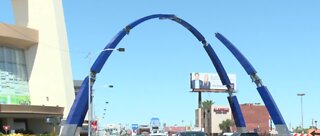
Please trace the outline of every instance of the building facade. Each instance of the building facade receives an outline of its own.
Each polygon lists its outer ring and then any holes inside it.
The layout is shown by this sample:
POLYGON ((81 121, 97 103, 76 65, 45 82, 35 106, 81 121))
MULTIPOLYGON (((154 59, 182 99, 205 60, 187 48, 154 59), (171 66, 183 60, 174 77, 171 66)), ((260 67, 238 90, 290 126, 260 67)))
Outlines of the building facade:
POLYGON ((14 15, 15 24, 10 24, 0 21, 0 102, 1 106, 0 115, 0 125, 9 125, 11 130, 25 129, 29 129, 36 133, 50 132, 52 127, 46 123, 46 117, 57 117, 62 119, 66 118, 75 97, 73 85, 72 75, 67 36, 61 0, 12 0, 11 2, 14 15), (40 131, 40 126, 45 128, 40 131), (45 129, 46 127, 51 129, 45 129))
MULTIPOLYGON (((232 115, 230 107, 226 106, 222 106, 212 105, 211 109, 207 111, 203 111, 205 110, 200 108, 195 111, 196 118, 195 116, 195 123, 196 121, 195 128, 199 128, 205 132, 209 133, 212 135, 217 135, 223 131, 219 128, 219 124, 228 119, 232 120, 233 121, 232 115)), ((248 104, 240 104, 240 106, 246 125, 248 132, 254 132, 262 134, 268 134, 270 131, 270 117, 266 108, 264 105, 250 103, 248 104)), ((235 132, 236 130, 236 126, 232 126, 231 128, 231 132, 235 132)))
POLYGON ((248 131, 250 132, 265 133, 269 133, 270 129, 270 117, 268 112, 265 106, 257 103, 256 104, 250 103, 246 104, 241 104, 240 107, 244 117, 247 128, 248 131))
POLYGON ((222 133, 222 131, 219 126, 222 122, 229 119, 230 120, 232 120, 232 115, 230 107, 226 106, 224 106, 212 105, 210 110, 205 111, 205 109, 198 108, 195 112, 196 112, 196 118, 195 116, 196 122, 196 127, 199 128, 205 132, 210 133, 210 135, 217 135, 220 133, 222 133))

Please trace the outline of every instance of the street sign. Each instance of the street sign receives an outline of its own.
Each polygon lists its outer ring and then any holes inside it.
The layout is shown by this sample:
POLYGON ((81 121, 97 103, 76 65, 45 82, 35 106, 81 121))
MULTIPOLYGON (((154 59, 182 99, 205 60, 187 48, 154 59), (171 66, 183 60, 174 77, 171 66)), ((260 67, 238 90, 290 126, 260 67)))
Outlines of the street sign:
POLYGON ((158 117, 152 117, 150 123, 151 126, 160 126, 160 124, 161 126, 160 121, 158 117))
POLYGON ((97 121, 95 120, 96 121, 91 121, 91 127, 93 131, 96 131, 97 129, 97 121))
POLYGON ((137 124, 133 124, 132 123, 131 128, 134 133, 136 133, 138 128, 139 128, 139 125, 137 124))
POLYGON ((319 135, 320 135, 320 133, 316 133, 316 131, 315 131, 311 132, 311 134, 312 136, 319 135))

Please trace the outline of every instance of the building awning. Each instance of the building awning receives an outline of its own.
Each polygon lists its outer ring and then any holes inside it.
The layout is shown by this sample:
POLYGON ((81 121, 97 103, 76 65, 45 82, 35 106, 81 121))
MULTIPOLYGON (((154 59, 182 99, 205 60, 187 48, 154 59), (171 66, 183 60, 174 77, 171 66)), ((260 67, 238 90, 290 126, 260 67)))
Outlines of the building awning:
POLYGON ((0 43, 3 44, 9 45, 20 48, 28 48, 38 43, 38 31, 36 30, 25 27, 18 26, 6 24, 4 23, 0 23, 0 43))
POLYGON ((1 104, 0 107, 0 118, 6 118, 10 117, 19 118, 37 118, 54 117, 62 117, 63 115, 64 108, 63 107, 45 106, 26 105, 15 105, 1 104))

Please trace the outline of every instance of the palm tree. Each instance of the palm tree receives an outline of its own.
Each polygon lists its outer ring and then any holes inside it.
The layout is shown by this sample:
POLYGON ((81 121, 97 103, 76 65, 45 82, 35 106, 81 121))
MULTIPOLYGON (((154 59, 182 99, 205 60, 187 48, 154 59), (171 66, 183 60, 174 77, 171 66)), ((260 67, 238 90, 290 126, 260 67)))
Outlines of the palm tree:
POLYGON ((229 119, 226 120, 224 120, 221 124, 220 122, 219 127, 222 131, 222 133, 227 132, 231 132, 230 126, 231 127, 233 125, 233 121, 229 119))
POLYGON ((210 133, 211 123, 211 113, 210 115, 211 108, 214 103, 212 100, 206 100, 202 102, 202 110, 204 114, 203 113, 204 117, 204 129, 206 133, 210 135, 211 131, 210 133))
POLYGON ((214 103, 212 100, 206 100, 202 102, 202 108, 206 109, 210 109, 211 107, 214 103))

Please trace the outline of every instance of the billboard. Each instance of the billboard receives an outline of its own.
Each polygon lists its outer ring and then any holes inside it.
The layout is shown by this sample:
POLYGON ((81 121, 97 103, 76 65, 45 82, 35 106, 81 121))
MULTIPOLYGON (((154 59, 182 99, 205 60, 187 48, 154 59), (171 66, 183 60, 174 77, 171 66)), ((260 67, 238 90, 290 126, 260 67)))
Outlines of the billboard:
MULTIPOLYGON (((222 83, 218 74, 216 73, 200 73, 196 72, 190 74, 190 86, 192 90, 192 92, 226 92, 227 88, 226 86, 222 85, 222 83)), ((233 90, 236 90, 236 75, 234 74, 228 74, 230 81, 232 85, 233 90)))

